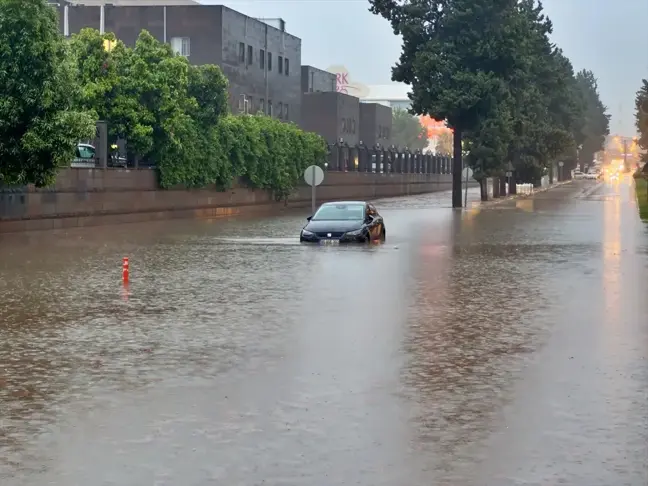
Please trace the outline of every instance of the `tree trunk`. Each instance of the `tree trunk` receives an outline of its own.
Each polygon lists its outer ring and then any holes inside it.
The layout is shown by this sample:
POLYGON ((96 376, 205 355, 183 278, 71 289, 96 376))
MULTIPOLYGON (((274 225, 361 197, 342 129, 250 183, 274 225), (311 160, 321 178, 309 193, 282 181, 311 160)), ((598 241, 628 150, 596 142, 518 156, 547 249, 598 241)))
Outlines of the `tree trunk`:
POLYGON ((479 181, 480 187, 480 193, 481 201, 486 201, 488 200, 488 196, 487 179, 482 177, 479 181))
POLYGON ((452 208, 463 208, 462 193, 462 171, 463 167, 462 158, 462 135, 461 130, 455 127, 453 141, 453 151, 452 174, 452 208))
POLYGON ((506 185, 506 178, 504 177, 499 177, 499 183, 500 187, 499 192, 501 197, 505 197, 507 196, 506 185))
POLYGON ((554 164, 553 162, 549 164, 549 169, 548 173, 549 177, 549 184, 553 184, 555 182, 554 179, 554 164))

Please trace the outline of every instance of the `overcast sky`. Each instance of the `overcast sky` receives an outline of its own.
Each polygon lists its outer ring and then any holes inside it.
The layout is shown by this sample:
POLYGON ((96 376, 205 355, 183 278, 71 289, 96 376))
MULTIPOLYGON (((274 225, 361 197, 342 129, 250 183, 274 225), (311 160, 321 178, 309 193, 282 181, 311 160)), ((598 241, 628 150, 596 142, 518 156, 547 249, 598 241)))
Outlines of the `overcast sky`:
MULTIPOLYGON (((545 10, 554 23, 554 41, 563 48, 577 70, 585 68, 593 71, 599 80, 600 94, 612 115, 611 132, 634 136, 634 95, 642 79, 648 77, 648 0, 544 0, 545 10)), ((282 17, 286 22, 286 30, 302 39, 302 62, 324 69, 333 65, 343 65, 348 69, 352 81, 368 84, 384 84, 390 82, 391 68, 400 53, 400 41, 392 32, 387 21, 368 12, 368 0, 232 0, 221 2, 214 0, 202 0, 202 3, 224 4, 249 16, 271 18, 282 17)))

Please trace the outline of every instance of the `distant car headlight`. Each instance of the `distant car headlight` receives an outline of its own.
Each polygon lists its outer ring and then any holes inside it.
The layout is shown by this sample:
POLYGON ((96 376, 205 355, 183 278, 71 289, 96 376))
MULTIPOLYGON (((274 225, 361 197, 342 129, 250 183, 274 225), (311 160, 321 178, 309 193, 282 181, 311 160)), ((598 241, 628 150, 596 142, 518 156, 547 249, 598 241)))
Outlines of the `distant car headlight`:
POLYGON ((314 233, 307 230, 302 230, 301 234, 303 235, 301 236, 314 236, 314 233))
POLYGON ((356 230, 345 233, 345 236, 352 237, 361 236, 363 231, 362 229, 357 229, 359 230, 356 230))

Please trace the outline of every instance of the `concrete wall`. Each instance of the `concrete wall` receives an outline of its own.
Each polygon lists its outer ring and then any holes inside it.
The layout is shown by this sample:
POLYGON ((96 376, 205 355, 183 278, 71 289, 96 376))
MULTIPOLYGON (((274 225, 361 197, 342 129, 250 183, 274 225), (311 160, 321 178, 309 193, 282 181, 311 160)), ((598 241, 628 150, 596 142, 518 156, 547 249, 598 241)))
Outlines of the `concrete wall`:
POLYGON ((320 69, 311 66, 303 65, 301 68, 301 85, 302 93, 323 92, 336 92, 336 75, 320 69))
POLYGON ((302 121, 301 125, 304 130, 315 132, 324 137, 328 143, 334 143, 342 139, 349 145, 357 145, 360 140, 359 117, 360 110, 358 98, 337 92, 322 92, 318 93, 304 93, 302 99, 302 121))
MULTIPOLYGON (((170 43, 173 37, 189 37, 190 49, 188 61, 195 65, 208 64, 219 64, 230 83, 230 106, 233 112, 238 112, 242 94, 250 101, 249 112, 256 112, 261 108, 268 114, 268 99, 273 105, 273 116, 298 123, 301 111, 301 40, 296 37, 267 24, 220 5, 196 5, 192 6, 166 6, 166 41, 170 43), (272 69, 267 71, 267 87, 265 70, 268 63, 261 67, 261 50, 269 52, 272 58, 272 69), (244 59, 240 58, 239 51, 242 44, 244 49, 244 59), (248 59, 248 48, 253 56, 248 59), (281 58, 281 73, 278 67, 281 58), (288 64, 286 73, 286 59, 288 64)), ((147 30, 160 41, 164 42, 164 6, 112 6, 106 5, 105 10, 105 31, 113 33, 127 45, 132 46, 142 30, 147 30)), ((78 5, 68 7, 69 33, 74 34, 87 27, 100 29, 100 7, 78 5)), ((59 18, 60 30, 64 30, 63 7, 61 5, 59 18)))
POLYGON ((382 146, 390 146, 392 143, 391 135, 392 131, 392 108, 376 103, 360 103, 359 107, 360 129, 359 139, 366 145, 372 147, 379 143, 382 146))
MULTIPOLYGON (((62 171, 53 187, 44 189, 27 188, 16 190, 0 190, 0 233, 144 221, 182 217, 220 217, 241 214, 275 213, 286 208, 284 202, 276 202, 267 192, 239 187, 223 192, 208 189, 194 190, 157 190, 157 174, 154 170, 88 169, 67 169, 62 171)), ((328 172, 323 183, 317 190, 318 201, 350 199, 372 199, 424 193, 450 189, 452 176, 435 174, 388 174, 328 172)), ((311 200, 310 186, 302 185, 289 200, 288 207, 309 207, 311 200)))

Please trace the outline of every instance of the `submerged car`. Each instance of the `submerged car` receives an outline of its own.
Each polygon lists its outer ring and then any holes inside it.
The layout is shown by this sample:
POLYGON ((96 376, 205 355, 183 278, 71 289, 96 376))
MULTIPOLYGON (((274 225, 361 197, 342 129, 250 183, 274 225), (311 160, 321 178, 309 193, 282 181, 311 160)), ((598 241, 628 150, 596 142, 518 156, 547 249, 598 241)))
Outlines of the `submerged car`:
POLYGON ((372 204, 360 201, 345 201, 343 202, 332 202, 321 205, 314 215, 307 218, 308 222, 300 234, 300 242, 329 244, 344 243, 368 243, 374 241, 384 241, 387 236, 383 219, 372 204))

